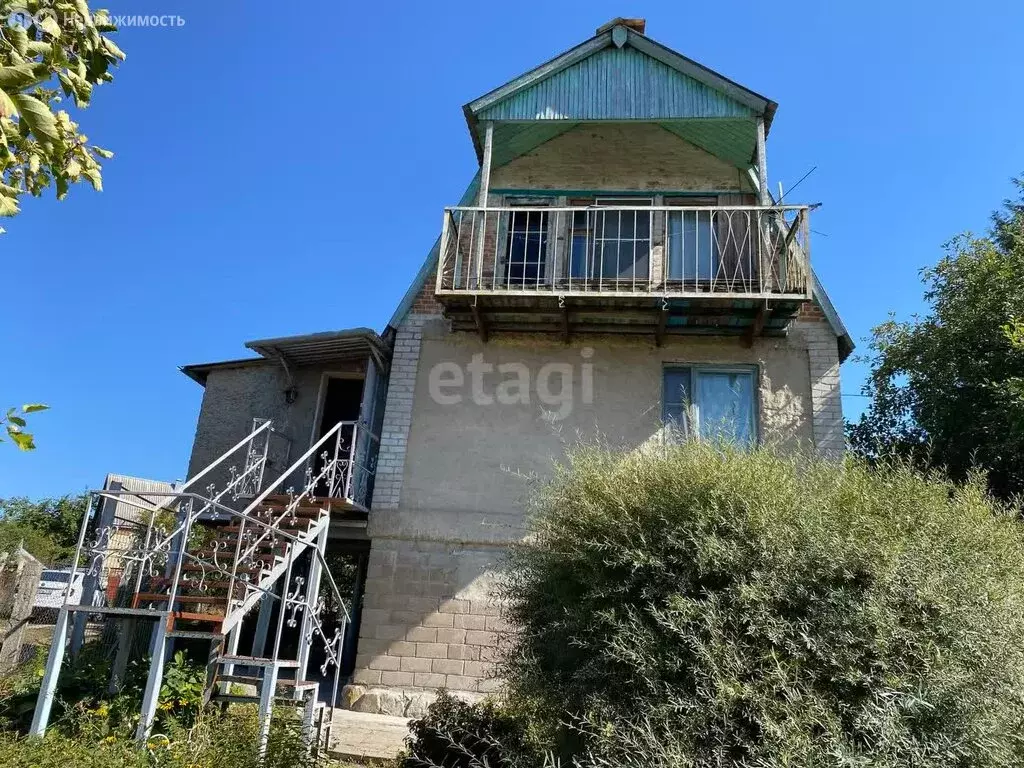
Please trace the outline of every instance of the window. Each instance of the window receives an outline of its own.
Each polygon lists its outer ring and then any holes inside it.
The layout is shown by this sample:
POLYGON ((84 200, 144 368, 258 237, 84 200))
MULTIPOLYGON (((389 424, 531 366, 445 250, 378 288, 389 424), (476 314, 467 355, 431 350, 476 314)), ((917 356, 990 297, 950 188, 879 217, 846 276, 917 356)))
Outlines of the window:
POLYGON ((602 207, 647 207, 653 204, 652 198, 598 198, 594 201, 570 201, 571 205, 589 205, 589 209, 573 212, 571 227, 571 248, 569 258, 569 274, 574 279, 635 280, 648 278, 651 243, 651 214, 642 210, 601 210, 602 207))
POLYGON ((673 434, 684 439, 695 437, 725 440, 742 444, 753 444, 756 440, 755 393, 755 368, 748 366, 725 367, 703 366, 671 366, 664 371, 663 419, 673 434))
MULTIPOLYGON (((528 210, 518 211, 512 210, 507 215, 507 229, 504 278, 506 285, 512 288, 519 287, 531 287, 541 284, 545 279, 545 270, 548 241, 548 211, 528 210)), ((524 201, 511 204, 527 206, 532 204, 524 201)))
POLYGON ((672 281, 691 281, 710 282, 718 275, 719 255, 713 243, 712 235, 714 211, 691 209, 700 206, 717 206, 717 198, 694 198, 671 198, 666 200, 666 205, 683 207, 679 212, 671 211, 667 213, 668 247, 668 279, 672 281))

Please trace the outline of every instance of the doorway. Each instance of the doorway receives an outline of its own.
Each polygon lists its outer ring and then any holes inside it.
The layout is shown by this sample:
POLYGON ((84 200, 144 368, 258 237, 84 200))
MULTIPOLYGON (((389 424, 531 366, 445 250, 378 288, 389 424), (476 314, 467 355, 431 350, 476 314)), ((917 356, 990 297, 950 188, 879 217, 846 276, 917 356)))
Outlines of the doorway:
MULTIPOLYGON (((364 379, 327 375, 321 387, 321 401, 319 411, 319 418, 313 438, 314 443, 340 422, 357 422, 360 416, 364 384, 364 379)), ((333 437, 316 453, 314 465, 314 475, 318 475, 324 466, 323 452, 327 452, 329 458, 333 458, 333 437)), ((339 454, 347 454, 355 431, 350 428, 343 428, 340 437, 339 454)), ((316 494, 327 496, 334 492, 324 481, 318 486, 316 494)))

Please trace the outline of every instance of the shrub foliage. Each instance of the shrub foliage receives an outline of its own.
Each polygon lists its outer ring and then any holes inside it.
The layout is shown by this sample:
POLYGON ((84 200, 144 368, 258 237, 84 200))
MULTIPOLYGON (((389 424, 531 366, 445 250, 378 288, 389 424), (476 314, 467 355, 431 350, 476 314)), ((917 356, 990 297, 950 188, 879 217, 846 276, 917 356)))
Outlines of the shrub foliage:
POLYGON ((409 749, 400 759, 401 768, 515 768, 540 768, 543 758, 536 746, 527 735, 525 718, 518 717, 507 708, 490 701, 475 705, 469 704, 442 690, 426 716, 413 722, 410 727, 409 749))
POLYGON ((1024 549, 1018 520, 987 498, 982 477, 958 486, 899 466, 873 469, 853 461, 840 465, 692 443, 657 452, 618 454, 586 449, 573 455, 540 497, 531 541, 513 551, 505 597, 519 632, 503 663, 511 701, 528 702, 553 746, 582 764, 616 766, 998 766, 1024 763, 1024 549))

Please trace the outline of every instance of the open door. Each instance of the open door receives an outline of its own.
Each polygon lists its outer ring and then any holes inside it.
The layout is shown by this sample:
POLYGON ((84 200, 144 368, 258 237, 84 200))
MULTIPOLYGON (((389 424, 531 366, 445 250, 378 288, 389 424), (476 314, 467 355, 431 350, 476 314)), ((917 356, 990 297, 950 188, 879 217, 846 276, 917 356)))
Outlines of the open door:
POLYGON ((371 501, 379 444, 380 433, 383 420, 387 381, 383 372, 379 370, 375 362, 371 359, 368 363, 359 416, 359 426, 354 460, 355 464, 351 494, 352 500, 368 509, 371 501))

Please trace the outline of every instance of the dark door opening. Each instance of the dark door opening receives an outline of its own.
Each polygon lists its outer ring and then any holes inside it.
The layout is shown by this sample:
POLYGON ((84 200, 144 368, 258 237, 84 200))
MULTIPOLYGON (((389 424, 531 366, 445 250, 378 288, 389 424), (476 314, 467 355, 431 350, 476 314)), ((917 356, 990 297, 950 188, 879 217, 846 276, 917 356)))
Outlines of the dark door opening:
MULTIPOLYGON (((344 608, 350 618, 344 633, 341 650, 341 684, 345 685, 354 670, 361 617, 363 593, 366 577, 370 542, 365 540, 331 540, 328 543, 325 559, 329 570, 340 592, 344 608)), ((325 675, 322 668, 327 658, 323 640, 319 639, 311 645, 308 678, 321 680, 322 700, 328 700, 334 673, 333 666, 327 668, 325 675)), ((319 596, 324 600, 325 611, 320 615, 323 632, 330 641, 341 628, 340 607, 336 605, 336 595, 329 587, 325 575, 319 596)))
POLYGON ((318 429, 317 438, 321 437, 336 424, 340 421, 356 421, 359 417, 364 384, 363 379, 337 378, 328 378, 321 413, 321 419, 318 429))
MULTIPOLYGON (((339 422, 355 422, 359 419, 364 385, 364 379, 330 377, 327 381, 316 438, 320 439, 339 422)), ((319 474, 324 464, 322 454, 326 451, 329 458, 333 458, 335 443, 333 439, 329 439, 322 450, 318 450, 315 459, 314 473, 319 474)), ((338 445, 339 454, 344 457, 348 453, 354 431, 350 428, 342 428, 338 445)), ((317 495, 330 495, 331 491, 324 481, 317 486, 317 495)))

